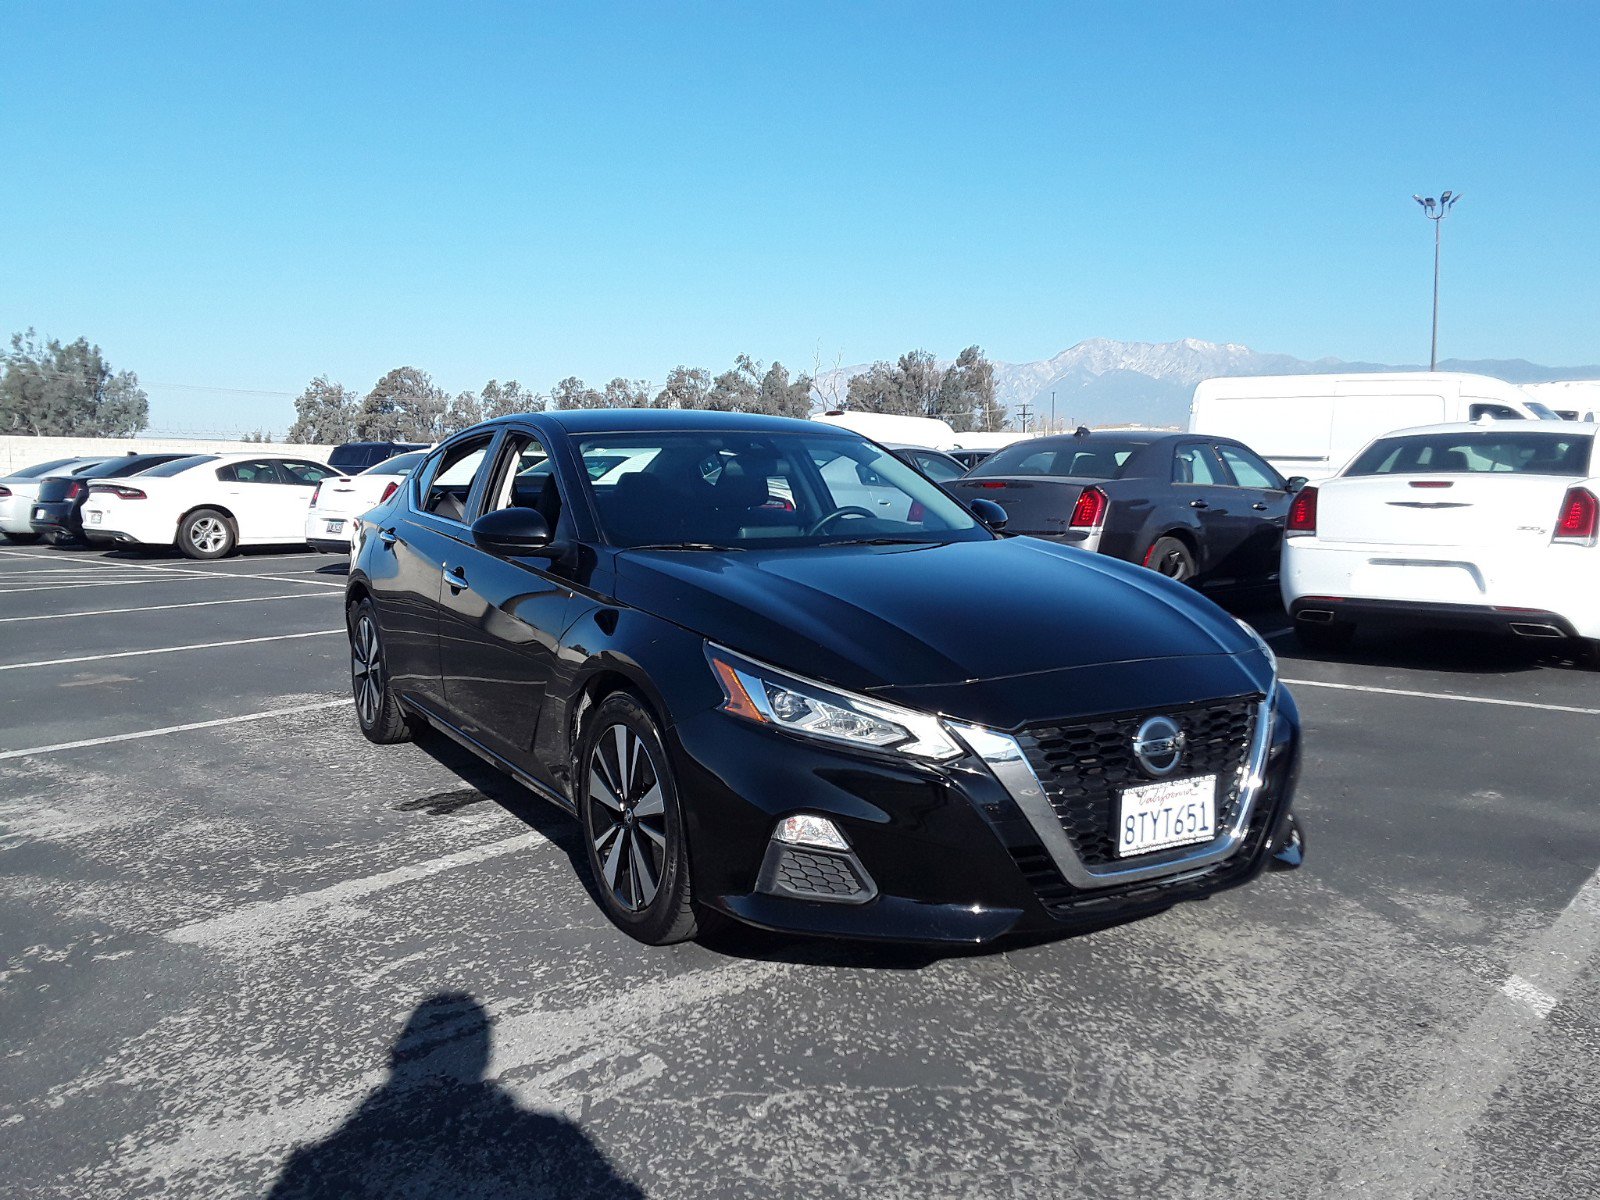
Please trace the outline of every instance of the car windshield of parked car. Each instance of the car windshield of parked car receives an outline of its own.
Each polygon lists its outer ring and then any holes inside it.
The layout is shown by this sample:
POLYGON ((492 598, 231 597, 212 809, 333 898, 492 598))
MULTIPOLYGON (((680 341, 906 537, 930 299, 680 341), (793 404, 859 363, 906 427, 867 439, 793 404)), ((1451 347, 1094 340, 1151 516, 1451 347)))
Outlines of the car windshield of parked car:
POLYGON ((586 480, 606 539, 617 546, 751 549, 865 542, 927 543, 989 539, 993 536, 970 513, 931 482, 886 451, 862 439, 837 435, 708 431, 631 432, 579 439, 578 450, 590 470, 606 459, 604 472, 586 480))
POLYGON ((426 451, 411 451, 394 456, 360 472, 363 475, 388 475, 407 476, 413 472, 426 456, 426 451))
POLYGON ((1019 442, 997 451, 972 469, 964 478, 1026 475, 1110 480, 1121 477, 1128 462, 1145 443, 1131 441, 1069 438, 1019 442))
POLYGON ((1419 434, 1380 439, 1365 450, 1348 468, 1345 475, 1507 473, 1587 477, 1594 435, 1494 430, 1478 433, 1419 434))
POLYGON ((144 477, 169 477, 177 475, 191 468, 219 460, 217 455, 194 455, 177 459, 158 465, 140 473, 144 477))

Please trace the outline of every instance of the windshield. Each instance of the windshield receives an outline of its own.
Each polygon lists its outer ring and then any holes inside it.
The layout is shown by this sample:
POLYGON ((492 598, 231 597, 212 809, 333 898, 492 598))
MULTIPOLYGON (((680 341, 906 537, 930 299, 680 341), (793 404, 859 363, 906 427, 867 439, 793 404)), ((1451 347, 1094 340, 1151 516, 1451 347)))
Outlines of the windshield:
POLYGON ((177 459, 159 465, 139 473, 142 477, 170 477, 197 466, 218 460, 218 456, 201 454, 177 459))
POLYGON ((1367 448, 1348 468, 1345 475, 1507 473, 1586 477, 1594 435, 1527 432, 1505 432, 1497 431, 1412 435, 1381 439, 1367 448))
POLYGON ((751 548, 808 546, 862 541, 924 543, 984 540, 994 536, 937 486, 880 447, 861 439, 832 432, 817 434, 732 431, 637 432, 579 439, 578 449, 588 468, 588 486, 607 541, 623 547, 751 548))
POLYGON ((1121 439, 1075 438, 1041 439, 1016 443, 993 453, 968 472, 966 478, 1027 475, 1095 479, 1112 479, 1120 477, 1129 460, 1145 443, 1121 439))
POLYGON ((399 454, 362 471, 362 475, 394 475, 407 476, 414 471, 426 455, 426 451, 419 450, 399 454))

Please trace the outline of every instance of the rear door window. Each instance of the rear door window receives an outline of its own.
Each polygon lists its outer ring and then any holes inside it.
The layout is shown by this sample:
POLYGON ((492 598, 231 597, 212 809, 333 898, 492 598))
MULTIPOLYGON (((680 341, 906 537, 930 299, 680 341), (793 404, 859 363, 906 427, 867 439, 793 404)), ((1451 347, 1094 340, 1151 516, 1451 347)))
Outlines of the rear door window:
POLYGON ((285 482, 284 476, 280 474, 276 461, 269 459, 262 459, 225 464, 217 469, 216 474, 219 481, 246 484, 280 484, 285 482))
POLYGON ((1212 486, 1228 484, 1222 464, 1210 446, 1202 443, 1188 443, 1178 446, 1174 453, 1173 469, 1171 478, 1173 483, 1212 486))
POLYGON ((287 482, 297 485, 309 486, 317 484, 328 478, 332 477, 335 473, 331 468, 305 460, 280 460, 279 465, 286 477, 287 482))

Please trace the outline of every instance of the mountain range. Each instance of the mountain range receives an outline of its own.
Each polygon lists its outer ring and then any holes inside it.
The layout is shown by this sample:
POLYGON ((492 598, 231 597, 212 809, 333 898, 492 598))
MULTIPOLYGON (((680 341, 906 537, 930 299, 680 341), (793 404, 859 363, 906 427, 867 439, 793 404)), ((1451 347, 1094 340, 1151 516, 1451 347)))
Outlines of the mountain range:
MULTIPOLYGON (((1331 357, 1308 361, 1284 354, 1261 352, 1242 345, 1213 343, 1191 338, 1165 343, 1129 342, 1094 337, 1048 358, 1031 362, 993 362, 997 397, 1007 407, 1014 423, 1023 404, 1031 406, 1032 422, 1051 420, 1052 392, 1057 425, 1135 422, 1152 426, 1185 425, 1194 385, 1205 378, 1233 375, 1303 374, 1426 370, 1417 364, 1395 365, 1346 361, 1331 357)), ((1600 366, 1552 368, 1521 360, 1450 360, 1440 361, 1438 370, 1485 374, 1514 384, 1600 378, 1600 366)), ((844 396, 849 378, 868 369, 863 365, 826 373, 818 382, 844 396)))

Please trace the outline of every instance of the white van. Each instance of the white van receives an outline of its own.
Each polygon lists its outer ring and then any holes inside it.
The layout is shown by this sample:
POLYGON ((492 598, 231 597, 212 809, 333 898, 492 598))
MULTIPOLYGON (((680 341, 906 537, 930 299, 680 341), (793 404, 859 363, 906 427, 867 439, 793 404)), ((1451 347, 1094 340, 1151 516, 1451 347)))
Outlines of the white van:
POLYGON ((1555 413, 1515 386, 1491 377, 1460 373, 1412 372, 1213 378, 1196 386, 1190 413, 1189 432, 1237 439, 1248 445, 1286 476, 1318 479, 1334 474, 1356 453, 1376 437, 1401 428, 1484 419, 1555 419, 1555 413))
POLYGON ((842 410, 835 410, 815 415, 811 419, 851 430, 880 443, 915 446, 944 450, 958 446, 957 435, 947 422, 933 418, 842 410))

